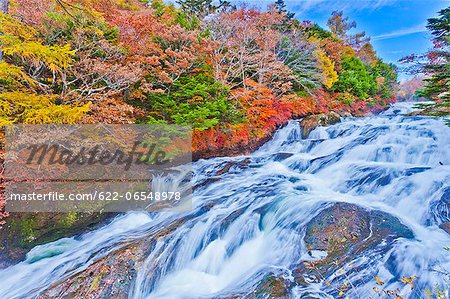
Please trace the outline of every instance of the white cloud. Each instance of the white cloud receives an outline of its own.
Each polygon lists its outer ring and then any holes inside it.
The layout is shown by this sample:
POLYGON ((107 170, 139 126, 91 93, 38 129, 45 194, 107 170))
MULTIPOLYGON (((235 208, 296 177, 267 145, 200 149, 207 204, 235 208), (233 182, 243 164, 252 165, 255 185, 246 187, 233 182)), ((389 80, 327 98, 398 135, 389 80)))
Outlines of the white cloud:
MULTIPOLYGON (((370 9, 375 10, 385 6, 391 5, 399 0, 284 0, 290 10, 298 13, 302 13, 308 11, 314 10, 318 11, 322 11, 345 10, 346 12, 350 11, 366 9, 370 9)), ((231 2, 238 4, 243 3, 249 4, 250 6, 254 5, 263 8, 267 7, 266 6, 275 2, 275 0, 232 0, 231 2)))
POLYGON ((405 28, 397 30, 382 34, 372 37, 372 40, 376 41, 377 40, 381 40, 399 37, 417 33, 427 32, 425 25, 418 25, 420 26, 416 26, 409 28, 405 28))
POLYGON ((406 52, 403 50, 392 50, 394 51, 390 51, 389 53, 394 54, 400 54, 406 52))

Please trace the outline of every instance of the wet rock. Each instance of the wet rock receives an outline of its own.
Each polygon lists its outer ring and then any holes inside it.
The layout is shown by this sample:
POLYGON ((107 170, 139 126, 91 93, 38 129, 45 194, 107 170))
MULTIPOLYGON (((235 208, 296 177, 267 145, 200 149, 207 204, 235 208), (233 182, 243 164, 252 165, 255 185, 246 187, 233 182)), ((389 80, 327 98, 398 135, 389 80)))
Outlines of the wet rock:
POLYGON ((126 244, 122 244, 119 248, 109 253, 104 257, 94 262, 87 268, 63 280, 52 285, 37 297, 39 299, 62 298, 116 298, 121 299, 129 298, 130 292, 138 271, 142 268, 144 262, 149 253, 158 240, 162 240, 174 232, 179 227, 191 218, 185 217, 172 222, 166 226, 143 237, 126 244))
POLYGON ((446 222, 446 223, 441 224, 439 227, 445 231, 449 234, 450 234, 450 222, 446 222))
POLYGON ((342 112, 341 114, 340 112, 340 116, 344 118, 349 118, 354 116, 349 112, 342 112))
POLYGON ((415 110, 405 115, 408 116, 441 116, 446 115, 450 112, 450 108, 448 107, 425 107, 427 106, 420 107, 420 104, 419 106, 420 110, 415 110))
POLYGON ((248 298, 290 298, 290 294, 291 282, 288 281, 281 277, 278 277, 274 275, 269 275, 262 279, 262 280, 259 284, 256 289, 253 293, 252 296, 248 296, 248 298))
POLYGON ((249 158, 244 158, 246 159, 240 161, 236 161, 226 162, 224 166, 215 173, 216 176, 215 176, 208 178, 202 182, 199 183, 192 188, 194 191, 198 189, 202 188, 208 185, 221 180, 223 175, 229 172, 234 167, 236 167, 242 169, 246 169, 252 160, 249 158))
POLYGON ((326 126, 334 124, 340 122, 340 117, 337 113, 333 112, 330 112, 326 114, 322 114, 312 115, 308 116, 303 119, 300 124, 302 128, 302 137, 305 138, 309 135, 311 131, 313 131, 316 127, 321 126, 326 126))
POLYGON ((90 266, 85 270, 67 279, 60 284, 49 289, 37 297, 38 299, 61 298, 112 298, 123 299, 128 298, 132 283, 136 276, 138 268, 145 258, 142 246, 137 246, 133 245, 115 252, 114 252, 90 266))
POLYGON ((402 237, 405 238, 413 238, 413 233, 395 217, 386 213, 378 211, 370 211, 353 204, 343 203, 337 203, 332 206, 320 212, 307 226, 306 230, 305 243, 308 250, 322 250, 327 251, 329 255, 335 256, 343 253, 348 254, 360 252, 371 245, 377 244, 384 240, 390 240, 402 237))
MULTIPOLYGON (((323 210, 307 224, 304 241, 311 259, 290 267, 292 271, 292 278, 285 280, 286 275, 269 274, 260 281, 251 295, 244 298, 290 298, 291 291, 295 287, 306 290, 311 283, 321 283, 335 271, 353 259, 366 254, 376 248, 378 253, 386 252, 396 238, 414 238, 413 234, 410 229, 403 224, 395 217, 384 212, 367 210, 355 204, 343 203, 336 203, 323 210)), ((330 286, 329 293, 338 297, 334 292, 338 289, 339 285, 334 287, 330 286)), ((360 269, 355 268, 349 271, 359 271, 360 269)))
POLYGON ((244 160, 240 161, 235 161, 229 162, 221 169, 215 174, 218 176, 220 176, 228 172, 229 172, 232 167, 236 166, 242 169, 246 168, 251 163, 251 159, 249 158, 245 158, 244 160))
MULTIPOLYGON (((383 254, 391 248, 394 240, 400 238, 413 238, 414 236, 411 230, 403 224, 395 217, 384 212, 367 210, 355 204, 343 203, 336 203, 331 206, 323 210, 308 223, 304 240, 306 246, 310 253, 315 250, 325 251, 328 254, 324 258, 310 262, 304 262, 296 266, 293 271, 294 279, 298 286, 305 287, 311 282, 316 283, 323 282, 324 278, 328 277, 343 265, 360 256, 369 254, 372 251, 378 254, 383 254)), ((338 286, 329 290, 331 295, 338 295, 333 293, 338 286)), ((353 268, 348 271, 359 271, 359 268, 353 268)))
POLYGON ((282 161, 291 157, 292 155, 293 157, 293 153, 286 153, 280 152, 282 153, 277 153, 273 155, 273 161, 280 162, 278 161, 282 161))
POLYGON ((213 178, 208 178, 202 182, 194 186, 193 186, 192 190, 194 191, 201 188, 211 184, 213 183, 221 180, 221 177, 211 177, 213 178))
POLYGON ((251 162, 251 158, 246 158, 240 161, 236 161, 226 162, 224 166, 219 170, 216 172, 214 177, 210 177, 199 183, 193 187, 194 191, 201 188, 209 185, 210 184, 221 180, 223 175, 229 172, 234 167, 236 167, 242 169, 246 169, 251 162))
POLYGON ((407 116, 423 116, 425 115, 425 111, 423 110, 418 110, 405 114, 407 116))
POLYGON ((7 219, 7 223, 0 231, 0 238, 1 242, 0 249, 0 269, 24 259, 27 252, 35 246, 54 241, 63 237, 71 236, 97 228, 98 223, 114 217, 117 213, 77 213, 73 212, 67 213, 39 213, 11 213, 7 219))

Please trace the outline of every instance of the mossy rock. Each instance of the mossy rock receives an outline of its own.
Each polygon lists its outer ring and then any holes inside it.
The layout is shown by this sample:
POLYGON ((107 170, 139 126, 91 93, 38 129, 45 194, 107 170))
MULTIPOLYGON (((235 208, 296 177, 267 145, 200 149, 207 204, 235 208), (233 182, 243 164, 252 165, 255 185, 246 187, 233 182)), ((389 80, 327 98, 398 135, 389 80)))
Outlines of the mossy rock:
POLYGON ((140 267, 145 257, 143 247, 137 244, 131 244, 131 245, 113 252, 109 255, 96 262, 80 273, 75 274, 59 284, 52 286, 37 297, 38 299, 61 298, 111 298, 124 299, 128 298, 132 284, 136 277, 138 267, 140 267))
POLYGON ((272 274, 271 275, 265 276, 258 285, 251 297, 255 298, 290 298, 291 283, 283 278, 272 274))
POLYGON ((168 237, 178 228, 191 219, 188 217, 177 219, 163 227, 129 243, 117 244, 117 249, 111 252, 106 256, 95 261, 86 269, 74 274, 63 281, 58 282, 50 286, 38 296, 38 299, 56 298, 128 298, 138 271, 142 268, 143 264, 158 240, 168 237))
POLYGON ((95 228, 103 221, 116 215, 116 213, 79 213, 75 212, 63 213, 11 213, 7 219, 7 223, 0 231, 1 246, 0 249, 0 267, 4 267, 24 259, 26 253, 35 246, 54 241, 61 238, 73 236, 90 230, 95 228))
POLYGON ((380 242, 384 239, 409 238, 414 238, 413 233, 395 217, 389 214, 379 211, 373 211, 367 210, 354 204, 344 203, 337 203, 322 211, 308 223, 306 230, 306 235, 304 240, 308 250, 322 250, 326 251, 330 254, 348 253, 360 251, 361 247, 367 248, 368 243, 373 244, 380 242))
POLYGON ((446 223, 441 224, 439 227, 449 234, 450 234, 450 222, 446 222, 446 223))
POLYGON ((311 115, 306 117, 302 120, 300 124, 302 129, 302 137, 305 138, 317 127, 320 126, 327 126, 335 124, 339 122, 340 122, 340 117, 337 113, 333 112, 330 112, 326 114, 321 114, 311 115))

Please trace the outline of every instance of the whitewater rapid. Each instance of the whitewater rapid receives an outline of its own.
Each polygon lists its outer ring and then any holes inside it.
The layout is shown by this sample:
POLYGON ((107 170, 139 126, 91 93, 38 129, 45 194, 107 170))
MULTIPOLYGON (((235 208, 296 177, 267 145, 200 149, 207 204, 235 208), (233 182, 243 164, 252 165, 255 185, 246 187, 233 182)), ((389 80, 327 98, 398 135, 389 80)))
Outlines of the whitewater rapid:
MULTIPOLYGON (((25 261, 0 271, 0 298, 34 298, 48 288, 87 268, 91 264, 132 240, 138 240, 163 229, 178 219, 186 219, 172 232, 157 240, 137 274, 130 293, 130 298, 221 298, 229 296, 247 296, 258 282, 269 273, 278 273, 288 280, 292 279, 293 266, 315 258, 306 250, 304 242, 305 227, 314 216, 334 202, 352 203, 366 209, 386 212, 396 217, 414 233, 414 239, 396 239, 382 255, 369 251, 352 259, 352 264, 361 266, 362 271, 343 270, 326 278, 332 285, 314 281, 306 287, 293 287, 290 291, 291 298, 335 298, 339 275, 345 275, 350 282, 362 281, 361 277, 378 277, 385 282, 384 287, 403 291, 412 298, 423 298, 419 290, 443 287, 448 297, 450 262, 450 235, 438 226, 450 221, 450 128, 445 126, 442 119, 404 116, 413 109, 410 103, 402 103, 377 116, 362 118, 346 118, 334 126, 317 128, 303 140, 299 121, 291 121, 274 135, 273 139, 251 155, 200 160, 193 165, 194 196, 191 211, 179 213, 129 213, 118 217, 100 229, 72 238, 66 238, 33 248, 25 261), (417 291, 411 292, 397 278, 414 275, 418 277, 414 284, 417 291), (225 173, 217 174, 226 167, 225 173)), ((373 293, 373 281, 355 284, 345 295, 349 298, 369 298, 373 293)))

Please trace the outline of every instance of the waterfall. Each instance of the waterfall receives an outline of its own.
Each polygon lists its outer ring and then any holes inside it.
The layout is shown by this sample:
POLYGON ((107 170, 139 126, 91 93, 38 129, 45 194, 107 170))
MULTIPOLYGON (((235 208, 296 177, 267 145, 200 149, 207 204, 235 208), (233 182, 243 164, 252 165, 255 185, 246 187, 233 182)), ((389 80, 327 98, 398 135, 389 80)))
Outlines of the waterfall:
MULTIPOLYGON (((409 289, 398 278, 416 275, 415 290, 443 286, 449 287, 450 254, 446 247, 450 246, 450 236, 438 226, 450 221, 450 128, 444 125, 441 119, 404 116, 413 109, 409 102, 395 105, 380 115, 363 118, 346 118, 334 126, 317 128, 303 140, 299 121, 291 121, 274 135, 273 139, 251 155, 200 160, 193 165, 194 188, 192 210, 179 212, 129 213, 118 217, 100 229, 72 238, 66 238, 33 248, 24 261, 0 271, 0 298, 33 298, 47 289, 86 269, 90 265, 130 242, 160 235, 148 251, 137 273, 129 293, 129 298, 221 298, 229 296, 248 296, 263 278, 274 272, 295 285, 288 291, 293 298, 336 298, 336 290, 342 282, 341 275, 353 286, 345 294, 351 298, 368 298, 373 295, 374 275, 383 280, 385 289, 409 289), (322 259, 327 252, 310 252, 305 245, 306 227, 320 212, 338 202, 354 204, 366 210, 381 212, 391 215, 412 232, 413 238, 399 238, 384 241, 382 252, 375 246, 351 257, 346 265, 341 265, 341 272, 332 273, 323 281, 314 281, 301 285, 294 284, 294 268, 303 262, 322 259), (164 235, 160 233, 176 221, 177 226, 164 235), (359 267, 359 271, 348 270, 350 264, 359 267)), ((408 292, 410 298, 422 298, 418 292, 408 292)))

